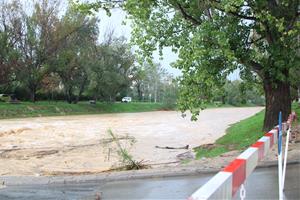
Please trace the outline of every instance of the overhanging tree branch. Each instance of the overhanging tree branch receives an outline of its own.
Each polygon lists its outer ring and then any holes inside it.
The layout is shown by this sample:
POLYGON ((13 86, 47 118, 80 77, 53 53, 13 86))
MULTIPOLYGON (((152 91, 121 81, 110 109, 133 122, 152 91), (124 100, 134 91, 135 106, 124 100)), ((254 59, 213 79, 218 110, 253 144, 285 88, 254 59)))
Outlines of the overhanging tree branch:
POLYGON ((252 60, 247 60, 243 58, 240 58, 239 60, 240 64, 244 65, 245 66, 249 67, 262 78, 263 78, 263 75, 261 70, 263 69, 263 66, 260 64, 252 60))
MULTIPOLYGON (((227 13, 231 15, 235 16, 241 19, 256 21, 259 20, 256 17, 252 16, 245 15, 238 12, 231 11, 227 11, 224 9, 219 5, 217 4, 220 4, 220 1, 216 0, 214 0, 215 3, 214 6, 215 4, 214 8, 222 12, 227 13)), ((238 7, 234 7, 239 10, 240 9, 242 9, 238 7)), ((242 5, 245 6, 247 5, 242 5)))
POLYGON ((254 44, 259 41, 264 39, 266 37, 262 36, 260 37, 259 38, 255 40, 251 40, 251 41, 246 43, 248 46, 254 44))
POLYGON ((189 21, 194 25, 197 26, 201 24, 202 22, 196 19, 192 16, 187 13, 180 3, 176 2, 176 4, 177 6, 184 18, 185 19, 189 21))
POLYGON ((243 19, 256 21, 258 19, 255 17, 251 16, 247 16, 237 13, 238 12, 229 11, 228 13, 239 18, 243 19))

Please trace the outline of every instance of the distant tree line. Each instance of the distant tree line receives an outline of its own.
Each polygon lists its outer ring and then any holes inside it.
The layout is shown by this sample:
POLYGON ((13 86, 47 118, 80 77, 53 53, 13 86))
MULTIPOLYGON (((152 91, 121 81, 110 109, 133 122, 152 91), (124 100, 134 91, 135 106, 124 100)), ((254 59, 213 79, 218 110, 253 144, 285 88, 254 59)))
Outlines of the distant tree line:
POLYGON ((113 102, 125 96, 133 96, 135 100, 158 102, 170 101, 175 102, 177 93, 177 82, 158 64, 151 64, 138 65, 132 52, 124 37, 114 37, 113 31, 107 31, 103 42, 99 42, 99 20, 95 17, 86 16, 71 8, 61 9, 59 1, 51 0, 33 1, 30 8, 19 1, 19 0, 1 3, 0 10, 0 93, 13 94, 20 100, 65 100, 70 103, 76 103, 80 100, 86 100, 90 99, 113 102))
POLYGON ((171 99, 175 100, 178 92, 178 81, 173 78, 167 71, 158 64, 149 64, 147 63, 141 67, 136 67, 134 75, 132 78, 135 86, 132 91, 132 96, 136 97, 140 101, 163 102, 168 101, 171 99))
POLYGON ((254 84, 250 84, 250 85, 245 82, 241 80, 233 80, 235 81, 226 80, 225 84, 221 87, 215 89, 214 91, 214 95, 213 99, 215 102, 219 102, 223 104, 227 104, 235 106, 246 105, 244 104, 251 105, 258 105, 262 106, 265 105, 265 98, 263 94, 263 89, 259 86, 261 85, 254 84))

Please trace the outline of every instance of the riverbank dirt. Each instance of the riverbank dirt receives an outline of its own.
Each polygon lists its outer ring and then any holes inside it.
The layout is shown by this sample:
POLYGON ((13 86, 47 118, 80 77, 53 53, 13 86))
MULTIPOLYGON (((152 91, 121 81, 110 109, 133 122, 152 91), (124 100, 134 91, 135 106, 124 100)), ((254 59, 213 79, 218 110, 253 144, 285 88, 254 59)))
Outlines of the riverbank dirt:
POLYGON ((152 168, 179 164, 177 155, 184 153, 188 150, 181 148, 189 144, 189 149, 207 143, 211 143, 224 134, 229 125, 235 123, 252 115, 264 109, 260 107, 252 107, 250 108, 232 108, 210 109, 205 110, 201 113, 197 122, 191 122, 189 118, 182 118, 180 112, 170 111, 149 112, 141 113, 131 113, 52 117, 30 118, 22 119, 0 120, 0 175, 34 175, 38 176, 43 175, 83 174, 98 173, 116 168, 120 165, 120 159, 117 154, 117 150, 115 144, 107 133, 108 128, 116 134, 122 146, 125 146, 135 160, 139 161, 144 160, 144 164, 150 165, 152 168), (156 148, 156 146, 163 147, 179 147, 180 149, 170 149, 156 148))

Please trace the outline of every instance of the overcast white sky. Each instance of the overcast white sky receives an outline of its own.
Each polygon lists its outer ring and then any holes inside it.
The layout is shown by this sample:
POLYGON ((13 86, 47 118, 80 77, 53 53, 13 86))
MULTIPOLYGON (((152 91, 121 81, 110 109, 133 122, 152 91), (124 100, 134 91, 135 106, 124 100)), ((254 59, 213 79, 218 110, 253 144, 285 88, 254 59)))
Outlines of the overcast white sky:
MULTIPOLYGON (((106 11, 101 11, 96 15, 99 17, 100 21, 99 25, 100 27, 100 41, 102 40, 106 30, 109 29, 114 29, 114 32, 116 36, 124 36, 129 40, 131 36, 131 32, 130 21, 126 21, 126 25, 122 25, 122 21, 124 21, 126 17, 126 13, 120 9, 113 9, 111 17, 107 16, 105 12, 106 11)), ((170 48, 165 48, 163 52, 164 53, 163 58, 163 60, 158 59, 160 58, 158 52, 155 52, 154 55, 155 62, 159 63, 165 68, 172 74, 176 76, 180 75, 180 70, 172 68, 169 64, 177 60, 177 55, 172 52, 170 48)))

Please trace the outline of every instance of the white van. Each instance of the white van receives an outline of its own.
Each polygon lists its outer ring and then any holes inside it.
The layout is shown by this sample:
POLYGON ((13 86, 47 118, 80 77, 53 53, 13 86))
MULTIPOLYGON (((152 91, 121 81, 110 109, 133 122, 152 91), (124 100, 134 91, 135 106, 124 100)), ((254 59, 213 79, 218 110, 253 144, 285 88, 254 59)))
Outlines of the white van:
POLYGON ((123 97, 122 100, 123 103, 128 103, 132 101, 132 98, 130 97, 123 97))

